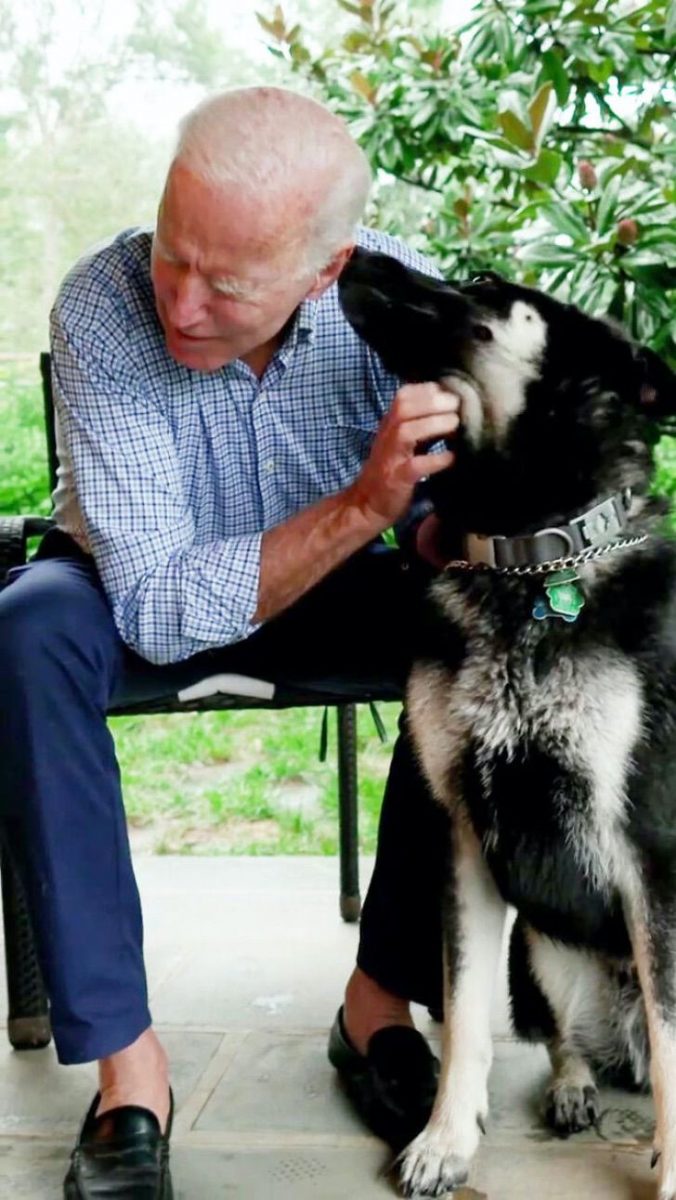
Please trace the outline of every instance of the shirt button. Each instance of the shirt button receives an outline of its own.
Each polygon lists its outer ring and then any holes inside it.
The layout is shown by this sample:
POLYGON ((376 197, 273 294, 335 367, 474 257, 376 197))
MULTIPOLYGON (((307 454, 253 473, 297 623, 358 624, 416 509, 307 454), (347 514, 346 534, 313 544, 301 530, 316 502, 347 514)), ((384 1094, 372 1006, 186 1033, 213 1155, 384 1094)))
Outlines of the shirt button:
POLYGON ((273 459, 269 459, 264 462, 264 470, 268 473, 272 473, 275 468, 275 462, 273 459))

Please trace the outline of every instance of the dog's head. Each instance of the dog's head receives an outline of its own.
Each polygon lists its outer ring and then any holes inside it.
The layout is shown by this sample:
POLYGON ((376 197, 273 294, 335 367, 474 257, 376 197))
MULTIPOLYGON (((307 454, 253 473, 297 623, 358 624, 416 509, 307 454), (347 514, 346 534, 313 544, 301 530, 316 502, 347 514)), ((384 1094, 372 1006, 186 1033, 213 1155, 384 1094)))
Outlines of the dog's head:
POLYGON ((478 532, 511 534, 560 521, 601 498, 630 487, 637 493, 647 492, 652 472, 652 450, 661 422, 676 414, 676 377, 654 352, 634 344, 617 324, 589 316, 537 290, 511 283, 489 272, 465 284, 450 284, 413 271, 389 256, 357 250, 339 280, 341 304, 349 322, 382 359, 387 369, 407 381, 439 380, 459 374, 475 384, 475 400, 465 398, 461 412, 462 432, 456 443, 456 466, 432 480, 434 503, 441 512, 462 509, 464 526, 478 532))

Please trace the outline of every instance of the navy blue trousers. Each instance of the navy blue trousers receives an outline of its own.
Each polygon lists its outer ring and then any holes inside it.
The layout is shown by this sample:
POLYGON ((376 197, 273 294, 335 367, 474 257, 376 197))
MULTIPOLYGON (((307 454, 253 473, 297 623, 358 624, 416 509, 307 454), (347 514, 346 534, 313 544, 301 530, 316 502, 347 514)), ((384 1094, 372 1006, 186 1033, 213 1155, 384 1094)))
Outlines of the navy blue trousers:
MULTIPOLYGON (((0 812, 23 866, 50 1007, 55 1046, 61 1063, 78 1063, 102 1058, 132 1043, 151 1023, 144 966, 141 906, 131 862, 118 767, 106 717, 110 708, 172 694, 204 677, 224 671, 253 675, 278 683, 303 685, 383 680, 402 691, 410 659, 410 647, 420 595, 429 578, 424 570, 404 569, 399 553, 379 546, 356 555, 293 606, 244 641, 167 666, 153 666, 126 648, 117 631, 92 560, 61 532, 48 533, 35 560, 13 571, 0 595, 0 812)), ((427 792, 410 748, 404 724, 395 749, 383 803, 376 867, 362 915, 358 963, 368 974, 399 995, 437 1006, 441 996, 440 901, 448 821, 427 792)))

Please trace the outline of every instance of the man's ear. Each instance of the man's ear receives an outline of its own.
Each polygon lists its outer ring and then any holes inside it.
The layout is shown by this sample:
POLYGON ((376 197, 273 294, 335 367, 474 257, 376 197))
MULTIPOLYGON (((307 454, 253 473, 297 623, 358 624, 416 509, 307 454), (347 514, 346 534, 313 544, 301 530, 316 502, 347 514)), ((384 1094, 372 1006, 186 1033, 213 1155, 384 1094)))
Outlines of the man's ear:
POLYGON ((652 350, 642 347, 638 353, 638 361, 641 371, 640 394, 640 407, 649 416, 653 416, 658 420, 665 417, 676 417, 676 375, 665 361, 652 350))
POLYGON ((316 273, 315 280, 310 290, 307 294, 306 299, 318 299, 338 278, 349 259, 354 249, 354 244, 350 243, 335 253, 328 264, 316 273))

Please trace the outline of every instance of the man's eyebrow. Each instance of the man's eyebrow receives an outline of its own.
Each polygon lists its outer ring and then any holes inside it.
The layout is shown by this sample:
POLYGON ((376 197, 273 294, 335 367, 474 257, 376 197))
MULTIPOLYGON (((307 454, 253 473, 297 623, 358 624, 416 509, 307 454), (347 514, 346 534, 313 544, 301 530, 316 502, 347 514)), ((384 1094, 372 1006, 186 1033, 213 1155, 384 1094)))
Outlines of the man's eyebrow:
POLYGON ((252 295, 259 289, 254 285, 240 282, 236 278, 225 275, 213 275, 210 281, 211 285, 215 290, 234 297, 244 298, 252 295))
MULTIPOLYGON (((207 276, 211 287, 222 294, 236 298, 246 299, 256 294, 260 289, 259 285, 244 283, 229 275, 216 272, 207 276)), ((176 263, 181 262, 180 257, 173 252, 166 244, 160 233, 156 230, 154 234, 154 240, 161 255, 168 261, 176 263)))

